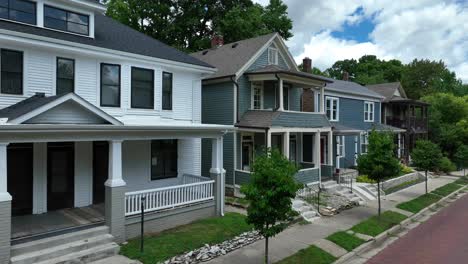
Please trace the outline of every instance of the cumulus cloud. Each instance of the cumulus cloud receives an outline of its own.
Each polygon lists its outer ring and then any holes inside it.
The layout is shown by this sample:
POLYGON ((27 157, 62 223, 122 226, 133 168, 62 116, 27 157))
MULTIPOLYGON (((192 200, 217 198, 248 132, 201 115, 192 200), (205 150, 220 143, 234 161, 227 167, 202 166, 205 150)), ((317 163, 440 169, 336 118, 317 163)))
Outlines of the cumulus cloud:
MULTIPOLYGON (((417 0, 405 1, 383 0, 346 0, 317 0, 309 1, 283 0, 288 6, 289 15, 293 21, 293 29, 294 37, 288 41, 291 51, 299 63, 305 55, 310 57, 314 60, 314 65, 322 69, 328 68, 337 60, 358 58, 366 54, 373 54, 385 59, 395 58, 407 62, 417 58, 428 58, 434 60, 443 60, 464 82, 468 82, 468 2, 463 1, 417 0), (330 32, 343 30, 344 25, 356 25, 365 19, 371 19, 374 24, 374 28, 368 37, 369 41, 359 42, 341 39, 333 36, 330 32)), ((258 0, 261 4, 265 4, 268 0, 258 0)))

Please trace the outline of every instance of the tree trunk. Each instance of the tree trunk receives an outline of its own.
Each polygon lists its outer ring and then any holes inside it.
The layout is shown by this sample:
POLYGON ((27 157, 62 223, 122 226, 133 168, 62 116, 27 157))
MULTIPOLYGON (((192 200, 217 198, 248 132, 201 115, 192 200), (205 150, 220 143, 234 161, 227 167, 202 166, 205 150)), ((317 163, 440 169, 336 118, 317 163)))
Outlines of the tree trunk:
POLYGON ((269 264, 268 253, 268 237, 266 237, 265 240, 265 264, 269 264))
POLYGON ((426 169, 425 174, 425 192, 427 195, 428 191, 428 172, 426 169))
POLYGON ((378 215, 380 219, 381 211, 381 202, 380 195, 381 197, 380 192, 380 180, 377 181, 378 187, 378 215))

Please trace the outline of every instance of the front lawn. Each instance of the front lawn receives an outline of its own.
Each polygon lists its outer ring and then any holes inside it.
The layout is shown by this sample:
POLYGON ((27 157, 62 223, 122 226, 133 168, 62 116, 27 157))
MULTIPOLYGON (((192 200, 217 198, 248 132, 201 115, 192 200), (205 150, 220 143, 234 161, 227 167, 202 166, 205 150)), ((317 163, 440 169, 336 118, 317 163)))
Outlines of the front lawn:
POLYGON ((425 181, 422 179, 415 179, 417 180, 413 180, 401 183, 401 184, 394 186, 384 190, 386 195, 390 194, 403 189, 407 188, 411 186, 425 181))
POLYGON ((365 243, 365 241, 353 235, 349 234, 344 231, 339 231, 327 237, 326 239, 334 243, 347 250, 347 251, 351 251, 356 248, 365 243))
POLYGON ((461 188, 462 186, 459 185, 454 183, 449 183, 432 191, 432 193, 442 196, 446 196, 457 190, 461 188))
POLYGON ((460 177, 462 178, 458 179, 454 182, 455 184, 464 185, 468 185, 468 177, 460 177))
POLYGON ((311 264, 309 263, 318 264, 329 264, 335 262, 336 258, 323 250, 313 245, 312 245, 307 248, 303 249, 292 255, 276 263, 279 264, 311 264))
POLYGON ((418 197, 412 200, 398 204, 396 207, 403 210, 410 211, 408 212, 416 213, 420 211, 426 207, 440 200, 441 196, 430 193, 429 193, 418 197))
POLYGON ((387 211, 382 213, 380 218, 380 220, 378 216, 374 216, 352 227, 351 230, 358 233, 365 234, 371 236, 376 236, 388 229, 398 224, 402 221, 407 218, 406 216, 396 212, 391 211, 387 211))
POLYGON ((190 224, 167 230, 157 234, 145 236, 144 252, 142 255, 139 249, 140 247, 139 238, 131 240, 125 245, 121 247, 120 253, 132 259, 137 259, 144 263, 156 263, 172 257, 201 247, 205 244, 216 244, 232 238, 244 232, 251 230, 252 226, 248 225, 245 220, 246 216, 236 213, 226 213, 224 217, 218 217, 205 219, 194 222, 190 224))

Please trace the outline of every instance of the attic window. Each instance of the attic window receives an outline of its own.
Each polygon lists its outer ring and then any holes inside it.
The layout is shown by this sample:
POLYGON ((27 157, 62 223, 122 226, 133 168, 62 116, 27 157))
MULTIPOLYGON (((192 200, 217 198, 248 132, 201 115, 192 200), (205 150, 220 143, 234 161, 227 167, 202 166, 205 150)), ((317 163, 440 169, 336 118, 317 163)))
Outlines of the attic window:
POLYGON ((271 66, 271 64, 277 65, 278 63, 278 50, 275 48, 271 47, 269 48, 268 49, 268 62, 271 66))
POLYGON ((238 45, 238 43, 234 43, 232 46, 232 48, 236 48, 238 45))
POLYGON ((206 55, 208 52, 208 50, 205 51, 204 52, 203 50, 202 55, 206 55))

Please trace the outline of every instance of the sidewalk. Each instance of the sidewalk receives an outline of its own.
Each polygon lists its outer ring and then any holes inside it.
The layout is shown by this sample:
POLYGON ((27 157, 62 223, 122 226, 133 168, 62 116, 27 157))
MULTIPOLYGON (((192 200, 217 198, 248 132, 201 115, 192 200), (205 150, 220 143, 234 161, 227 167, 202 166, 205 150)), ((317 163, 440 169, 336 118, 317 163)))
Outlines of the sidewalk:
MULTIPOLYGON (((295 225, 289 228, 270 240, 269 250, 270 252, 270 259, 272 263, 276 262, 293 254, 300 250, 309 246, 337 231, 349 229, 354 225, 376 214, 377 212, 377 201, 372 201, 365 205, 353 208, 345 211, 333 217, 323 217, 310 224, 304 225, 295 225)), ((260 240, 252 244, 232 252, 224 256, 212 260, 206 263, 240 263, 238 264, 262 263, 264 255, 264 240, 260 240)), ((395 205, 401 202, 409 200, 424 194, 425 184, 424 182, 401 191, 388 195, 382 199, 382 205, 383 211, 388 210, 395 210, 395 205)), ((454 177, 442 177, 430 179, 428 186, 430 191, 441 186, 454 181, 454 177)))

